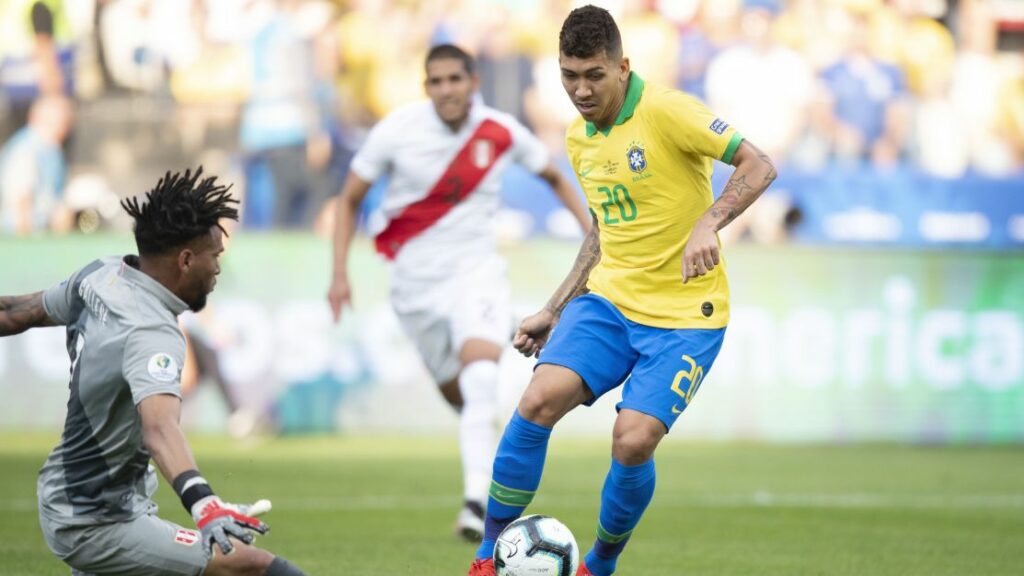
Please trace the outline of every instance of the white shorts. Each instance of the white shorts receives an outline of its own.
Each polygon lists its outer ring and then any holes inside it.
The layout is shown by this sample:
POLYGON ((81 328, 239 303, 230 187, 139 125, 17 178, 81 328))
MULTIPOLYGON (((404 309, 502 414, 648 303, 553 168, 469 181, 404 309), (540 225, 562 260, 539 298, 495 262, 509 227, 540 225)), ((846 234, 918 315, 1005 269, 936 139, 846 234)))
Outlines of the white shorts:
POLYGON ((187 529, 158 517, 153 506, 152 513, 143 515, 131 521, 82 526, 65 524, 40 514, 39 519, 46 542, 55 555, 71 567, 73 576, 86 576, 91 574, 124 575, 199 576, 204 572, 209 560, 202 548, 198 530, 187 529))
POLYGON ((510 343, 512 332, 510 293, 503 260, 495 256, 469 271, 455 275, 443 282, 435 284, 425 291, 421 289, 405 297, 401 286, 395 286, 391 295, 392 306, 406 335, 413 341, 430 374, 439 386, 455 379, 461 370, 459 353, 464 343, 471 339, 480 339, 492 342, 503 348, 510 343))

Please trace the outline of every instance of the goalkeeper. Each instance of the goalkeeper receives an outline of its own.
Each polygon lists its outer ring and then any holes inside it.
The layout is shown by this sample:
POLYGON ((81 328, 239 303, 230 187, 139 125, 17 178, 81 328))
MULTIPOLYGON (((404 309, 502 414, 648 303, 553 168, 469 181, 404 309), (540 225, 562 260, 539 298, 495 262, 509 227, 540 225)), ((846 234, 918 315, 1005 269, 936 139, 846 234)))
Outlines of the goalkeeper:
POLYGON ((176 317, 188 309, 200 311, 216 282, 224 234, 221 219, 238 219, 237 202, 214 178, 200 179, 201 169, 193 173, 166 175, 144 199, 132 198, 121 203, 132 219, 139 255, 98 259, 46 291, 20 296, 0 296, 0 336, 14 335, 34 327, 61 325, 67 326, 67 349, 71 360, 70 395, 62 438, 41 469, 38 480, 39 519, 46 542, 55 555, 69 565, 73 576, 113 574, 302 576, 303 572, 288 562, 251 545, 255 533, 265 533, 268 526, 254 517, 270 509, 266 500, 250 506, 223 503, 199 471, 179 424, 181 397, 180 377, 186 347, 176 317), (173 487, 196 523, 196 529, 187 529, 158 517, 152 497, 158 483, 150 459, 173 487))

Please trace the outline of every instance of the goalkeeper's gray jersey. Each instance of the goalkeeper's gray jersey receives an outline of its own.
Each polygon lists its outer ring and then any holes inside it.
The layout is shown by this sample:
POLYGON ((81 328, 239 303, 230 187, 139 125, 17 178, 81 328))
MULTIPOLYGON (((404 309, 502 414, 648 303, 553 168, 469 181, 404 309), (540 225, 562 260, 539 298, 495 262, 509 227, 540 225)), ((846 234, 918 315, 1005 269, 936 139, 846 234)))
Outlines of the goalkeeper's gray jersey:
POLYGON ((188 308, 185 303, 151 277, 137 269, 137 256, 99 259, 72 275, 69 279, 45 291, 42 302, 50 319, 67 326, 67 348, 71 361, 70 394, 62 440, 50 454, 38 476, 38 495, 41 514, 65 523, 82 525, 134 519, 145 512, 156 486, 155 470, 149 465, 150 455, 143 444, 141 418, 135 405, 153 394, 181 395, 180 376, 186 344, 177 323, 177 316, 188 308))

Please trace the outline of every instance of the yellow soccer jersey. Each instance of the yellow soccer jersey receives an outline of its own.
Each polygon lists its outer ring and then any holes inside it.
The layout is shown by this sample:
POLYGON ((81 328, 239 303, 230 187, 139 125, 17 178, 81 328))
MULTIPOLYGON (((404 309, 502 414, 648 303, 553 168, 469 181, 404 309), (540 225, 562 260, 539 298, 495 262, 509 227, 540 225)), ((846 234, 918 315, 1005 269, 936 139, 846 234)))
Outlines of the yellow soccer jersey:
POLYGON ((600 228, 601 260, 590 273, 588 290, 611 301, 626 318, 644 325, 662 328, 719 328, 727 325, 729 317, 729 290, 723 261, 708 274, 682 283, 682 252, 693 226, 713 202, 711 186, 712 158, 729 163, 743 138, 733 128, 710 112, 700 101, 682 92, 646 84, 635 72, 630 77, 625 102, 613 126, 603 132, 579 117, 567 130, 567 153, 600 228))

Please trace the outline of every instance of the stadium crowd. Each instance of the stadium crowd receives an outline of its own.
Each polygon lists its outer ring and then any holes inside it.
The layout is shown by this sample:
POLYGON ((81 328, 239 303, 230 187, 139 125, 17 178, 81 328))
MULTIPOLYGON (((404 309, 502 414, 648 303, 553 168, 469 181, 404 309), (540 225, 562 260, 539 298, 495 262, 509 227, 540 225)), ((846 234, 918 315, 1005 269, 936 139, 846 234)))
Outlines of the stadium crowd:
MULTIPOLYGON (((577 114, 561 88, 557 60, 557 25, 577 1, 469 0, 7 0, 0 4, 0 226, 3 235, 117 226, 117 199, 136 192, 167 168, 200 162, 245 193, 243 225, 253 228, 325 228, 325 206, 338 191, 352 153, 373 123, 398 105, 423 97, 423 56, 432 44, 453 41, 478 56, 482 100, 526 123, 553 151, 563 151, 563 128, 577 114)), ((775 159, 782 172, 818 173, 839 168, 882 172, 903 166, 946 180, 968 177, 1020 178, 1024 162, 1024 5, 997 0, 611 0, 600 2, 617 16, 636 71, 650 82, 677 86, 699 96, 775 159)))

